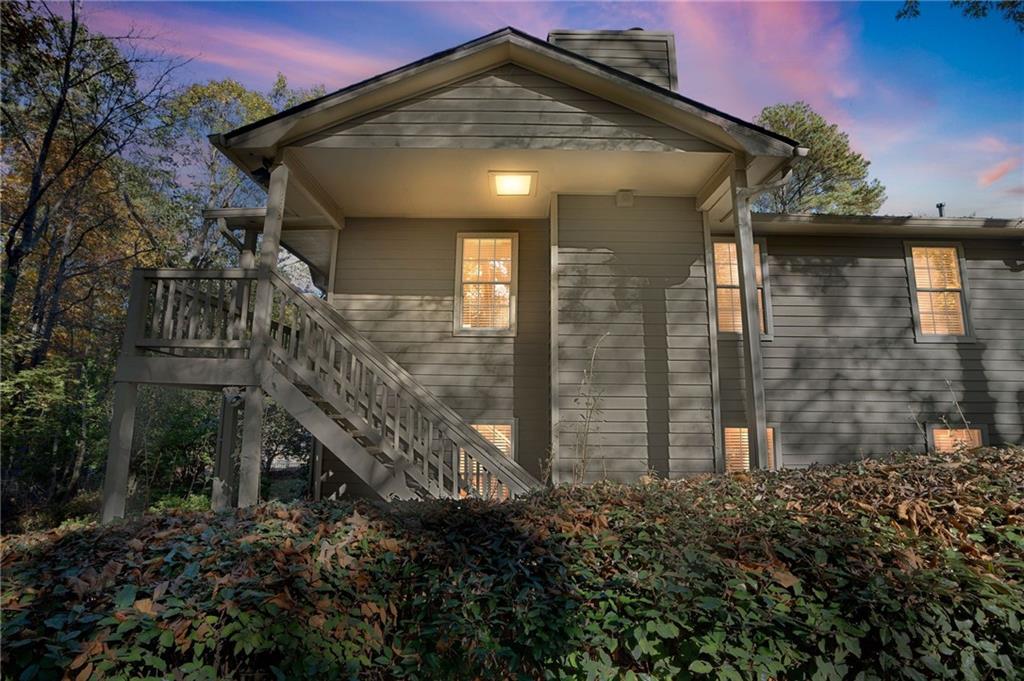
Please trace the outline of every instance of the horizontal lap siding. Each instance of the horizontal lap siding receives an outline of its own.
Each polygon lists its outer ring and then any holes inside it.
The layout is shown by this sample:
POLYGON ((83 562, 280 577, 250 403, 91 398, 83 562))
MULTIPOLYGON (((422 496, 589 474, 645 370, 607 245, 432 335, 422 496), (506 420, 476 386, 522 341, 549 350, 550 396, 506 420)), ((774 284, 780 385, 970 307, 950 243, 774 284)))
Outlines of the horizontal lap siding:
POLYGON ((639 32, 634 32, 618 35, 604 33, 588 34, 584 32, 570 32, 562 33, 555 31, 549 37, 549 41, 558 46, 646 80, 667 89, 673 89, 674 54, 667 37, 639 32))
MULTIPOLYGON (((884 453, 896 449, 922 449, 926 439, 915 422, 960 422, 953 394, 971 422, 987 425, 993 442, 1020 442, 1024 436, 1024 316, 1024 250, 1018 241, 963 240, 969 296, 968 305, 977 343, 916 343, 902 239, 767 237, 775 338, 762 344, 769 422, 779 426, 784 463, 796 466, 884 453)), ((742 361, 737 341, 719 342, 724 422, 740 425, 744 421, 742 361)))
POLYGON ((565 480, 579 457, 579 425, 587 409, 579 387, 586 372, 592 371, 593 395, 597 395, 598 413, 588 435, 587 478, 634 479, 649 471, 672 476, 714 470, 709 348, 702 225, 692 199, 637 197, 633 207, 617 208, 613 197, 563 196, 559 198, 558 265, 560 472, 565 480))
POLYGON ((550 419, 549 400, 549 253, 548 222, 535 220, 437 220, 348 218, 339 238, 334 307, 379 347, 407 369, 427 388, 468 420, 515 417, 518 421, 517 460, 534 475, 540 475, 540 461, 549 448, 550 419), (453 336, 453 316, 457 232, 518 232, 519 236, 518 333, 516 337, 453 336))
POLYGON ((311 146, 358 148, 453 148, 498 149, 507 148, 647 151, 719 151, 716 147, 689 134, 589 94, 514 65, 509 64, 347 122, 311 141, 311 146))

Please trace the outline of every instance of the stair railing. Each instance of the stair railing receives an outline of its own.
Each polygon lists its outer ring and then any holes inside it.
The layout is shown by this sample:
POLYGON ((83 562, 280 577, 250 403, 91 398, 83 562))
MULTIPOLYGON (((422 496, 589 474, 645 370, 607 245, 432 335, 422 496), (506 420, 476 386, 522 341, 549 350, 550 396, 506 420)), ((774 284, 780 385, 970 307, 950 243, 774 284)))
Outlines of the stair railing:
POLYGON ((271 275, 272 298, 270 354, 315 390, 317 394, 342 415, 350 412, 366 423, 373 437, 390 455, 405 459, 398 462, 431 496, 501 498, 523 494, 540 486, 532 476, 503 454, 389 356, 372 343, 326 303, 308 296, 274 271, 271 275))

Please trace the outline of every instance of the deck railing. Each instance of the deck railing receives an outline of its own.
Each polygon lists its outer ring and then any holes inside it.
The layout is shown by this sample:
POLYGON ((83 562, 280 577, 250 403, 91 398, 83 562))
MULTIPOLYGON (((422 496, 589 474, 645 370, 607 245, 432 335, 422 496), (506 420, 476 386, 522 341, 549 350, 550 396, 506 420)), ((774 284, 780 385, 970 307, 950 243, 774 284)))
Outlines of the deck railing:
POLYGON ((244 269, 198 270, 173 269, 137 270, 133 281, 132 306, 140 317, 128 321, 135 324, 134 345, 137 350, 181 356, 224 357, 244 357, 251 343, 253 321, 252 307, 257 283, 257 271, 244 269))
POLYGON ((540 484, 493 445, 323 301, 312 298, 273 271, 261 281, 258 269, 190 270, 136 270, 131 298, 128 341, 134 353, 269 361, 312 392, 317 401, 343 419, 347 417, 362 425, 357 435, 368 439, 399 464, 430 496, 503 498, 532 490, 540 484), (270 286, 270 315, 256 314, 257 290, 259 286, 270 286), (269 319, 269 329, 255 329, 259 319, 269 319))

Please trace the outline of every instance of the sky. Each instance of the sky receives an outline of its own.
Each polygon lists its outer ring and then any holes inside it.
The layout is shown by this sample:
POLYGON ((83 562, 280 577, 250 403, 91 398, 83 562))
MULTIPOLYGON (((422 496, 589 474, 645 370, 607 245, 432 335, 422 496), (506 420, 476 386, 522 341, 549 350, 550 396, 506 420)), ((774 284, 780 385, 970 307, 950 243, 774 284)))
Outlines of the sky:
POLYGON ((555 28, 670 30, 676 35, 680 93, 750 121, 765 105, 803 100, 850 134, 852 146, 871 161, 871 173, 886 185, 888 197, 880 212, 891 215, 937 215, 935 203, 945 202, 947 216, 1024 217, 1024 34, 1000 17, 967 20, 945 2, 923 3, 920 18, 896 21, 900 3, 738 2, 558 2, 547 3, 477 2, 198 2, 87 2, 84 16, 91 29, 114 35, 133 29, 152 38, 152 45, 170 56, 191 59, 181 73, 183 81, 234 78, 253 88, 268 89, 279 71, 296 87, 324 83, 328 92, 510 25, 542 38, 555 28))

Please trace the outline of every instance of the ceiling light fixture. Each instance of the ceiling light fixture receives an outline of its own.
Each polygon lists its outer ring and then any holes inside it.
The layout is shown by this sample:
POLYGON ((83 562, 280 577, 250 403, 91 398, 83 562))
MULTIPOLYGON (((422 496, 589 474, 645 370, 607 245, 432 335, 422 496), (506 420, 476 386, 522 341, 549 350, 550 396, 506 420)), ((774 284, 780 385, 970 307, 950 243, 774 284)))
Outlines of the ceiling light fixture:
POLYGON ((491 190, 497 196, 531 196, 535 194, 536 190, 537 171, 489 171, 491 190))

